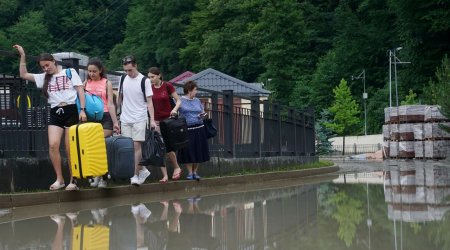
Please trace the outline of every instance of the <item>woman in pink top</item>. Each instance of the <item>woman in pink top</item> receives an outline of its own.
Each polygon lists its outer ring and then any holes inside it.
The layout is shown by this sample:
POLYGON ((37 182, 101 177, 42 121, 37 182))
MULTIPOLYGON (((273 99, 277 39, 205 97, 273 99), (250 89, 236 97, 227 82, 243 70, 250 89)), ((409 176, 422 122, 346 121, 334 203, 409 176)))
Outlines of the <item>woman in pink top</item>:
MULTIPOLYGON (((106 78, 105 69, 101 61, 97 58, 92 58, 88 63, 88 78, 84 84, 85 90, 100 97, 103 101, 104 105, 104 112, 102 121, 100 121, 103 127, 105 137, 111 136, 113 132, 120 133, 120 127, 117 120, 116 111, 113 100, 113 92, 112 83, 106 78)), ((91 185, 93 187, 106 187, 106 179, 101 177, 95 177, 91 185)))
POLYGON ((101 123, 103 127, 105 137, 111 136, 113 132, 120 133, 120 127, 117 119, 116 112, 113 100, 113 92, 112 83, 106 78, 105 69, 101 61, 96 58, 92 58, 88 63, 88 79, 84 82, 85 90, 88 92, 94 94, 98 96, 103 100, 104 106, 104 114, 101 123))

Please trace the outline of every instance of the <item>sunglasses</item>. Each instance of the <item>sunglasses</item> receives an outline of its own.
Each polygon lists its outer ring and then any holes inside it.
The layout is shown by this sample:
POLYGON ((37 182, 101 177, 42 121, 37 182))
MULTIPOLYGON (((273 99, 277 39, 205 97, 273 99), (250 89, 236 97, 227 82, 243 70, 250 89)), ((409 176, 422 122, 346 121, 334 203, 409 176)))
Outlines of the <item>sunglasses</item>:
POLYGON ((135 64, 136 62, 135 58, 131 56, 128 56, 122 59, 122 64, 124 65, 131 64, 129 63, 135 64))

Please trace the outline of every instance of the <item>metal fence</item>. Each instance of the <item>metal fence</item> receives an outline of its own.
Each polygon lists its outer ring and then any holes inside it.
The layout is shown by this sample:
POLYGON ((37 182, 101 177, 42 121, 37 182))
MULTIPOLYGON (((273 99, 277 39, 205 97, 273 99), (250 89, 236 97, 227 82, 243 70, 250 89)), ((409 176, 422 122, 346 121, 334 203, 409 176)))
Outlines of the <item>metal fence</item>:
POLYGON ((355 144, 345 145, 345 147, 342 146, 344 145, 333 145, 332 148, 331 152, 326 155, 337 156, 342 155, 343 151, 344 151, 344 155, 354 155, 366 153, 374 153, 378 151, 379 150, 381 150, 382 146, 379 142, 378 144, 355 144))
MULTIPOLYGON (((262 100, 256 96, 251 97, 234 95, 233 91, 227 90, 220 92, 199 88, 202 94, 199 98, 201 99, 207 112, 212 119, 218 130, 218 135, 210 140, 210 151, 212 156, 231 158, 278 156, 311 156, 315 154, 314 110, 301 111, 262 100), (233 102, 236 98, 240 98, 239 105, 233 102)), ((32 156, 47 155, 48 150, 47 127, 49 119, 49 107, 38 89, 33 84, 29 84, 15 76, 0 75, 0 157, 17 156, 32 156)), ((78 70, 87 68, 77 64, 76 60, 66 60, 60 64, 72 67, 78 70)), ((118 74, 115 72, 107 72, 111 74, 118 74)))

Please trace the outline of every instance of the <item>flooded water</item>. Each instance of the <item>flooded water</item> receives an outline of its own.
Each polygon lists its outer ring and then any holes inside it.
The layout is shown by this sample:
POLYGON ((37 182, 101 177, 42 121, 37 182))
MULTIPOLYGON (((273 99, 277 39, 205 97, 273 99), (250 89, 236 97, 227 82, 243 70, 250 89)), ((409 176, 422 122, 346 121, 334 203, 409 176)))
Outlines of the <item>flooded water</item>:
POLYGON ((116 199, 42 206, 0 211, 0 249, 198 249, 392 249, 450 249, 450 167, 440 163, 408 162, 379 163, 346 163, 348 171, 341 171, 339 175, 326 175, 317 177, 222 187, 212 190, 185 190, 181 192, 130 197, 123 199, 116 199))

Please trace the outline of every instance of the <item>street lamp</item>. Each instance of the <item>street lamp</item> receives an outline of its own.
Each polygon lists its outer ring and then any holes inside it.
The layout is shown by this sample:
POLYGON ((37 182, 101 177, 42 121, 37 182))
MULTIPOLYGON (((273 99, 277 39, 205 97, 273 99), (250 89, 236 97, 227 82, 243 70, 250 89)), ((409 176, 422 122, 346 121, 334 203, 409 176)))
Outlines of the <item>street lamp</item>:
POLYGON ((363 85, 364 91, 363 91, 364 109, 364 129, 366 137, 367 135, 367 116, 366 101, 368 97, 368 94, 366 93, 365 82, 365 69, 363 69, 363 70, 357 77, 351 76, 351 78, 352 80, 363 79, 363 85))
POLYGON ((398 108, 398 93, 397 74, 397 64, 408 64, 412 62, 403 62, 399 59, 396 56, 396 52, 401 50, 403 48, 401 47, 397 47, 397 48, 389 50, 389 99, 390 107, 392 107, 392 64, 394 64, 394 72, 396 95, 396 105, 398 108))
POLYGON ((272 80, 272 78, 267 78, 267 87, 270 91, 270 86, 269 88, 270 83, 272 80))

